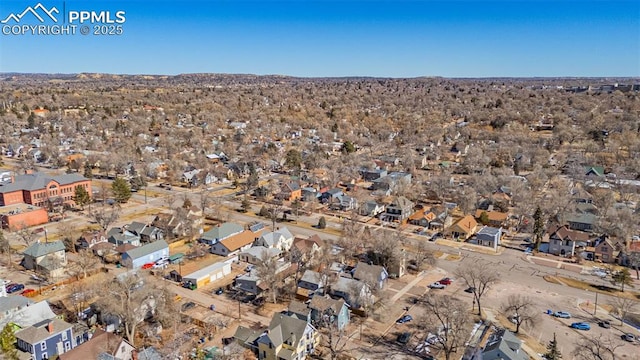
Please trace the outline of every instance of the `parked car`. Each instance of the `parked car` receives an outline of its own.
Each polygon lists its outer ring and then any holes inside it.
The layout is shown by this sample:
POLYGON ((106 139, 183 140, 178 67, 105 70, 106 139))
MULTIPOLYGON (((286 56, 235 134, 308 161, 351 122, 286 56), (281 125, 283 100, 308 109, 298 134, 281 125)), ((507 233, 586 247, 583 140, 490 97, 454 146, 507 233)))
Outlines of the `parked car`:
POLYGON ((266 301, 264 297, 257 297, 250 302, 255 306, 260 306, 264 305, 265 301, 266 301))
POLYGON ((590 326, 588 323, 582 322, 575 322, 577 323, 573 323, 569 326, 572 328, 580 330, 586 330, 584 331, 590 330, 590 326))
POLYGON ((20 294, 24 296, 28 296, 36 292, 35 291, 34 289, 26 289, 24 290, 20 293, 20 294))
POLYGON ((224 289, 221 287, 219 288, 215 291, 216 296, 217 295, 220 295, 224 293, 224 289))
POLYGON ((412 333, 408 332, 404 332, 400 334, 399 334, 396 341, 402 344, 407 344, 409 341, 412 335, 412 333))
POLYGON ((413 319, 411 315, 404 315, 396 321, 396 323, 401 324, 403 324, 412 321, 413 319))
POLYGON ((609 329, 611 326, 610 322, 607 320, 603 320, 598 323, 600 327, 604 328, 609 329))
POLYGON ((181 308, 182 311, 186 311, 195 307, 197 305, 193 302, 186 302, 188 303, 184 303, 181 308))
POLYGON ((452 283, 452 279, 448 278, 444 278, 439 281, 440 284, 446 285, 450 285, 452 283))
POLYGON ((26 287, 22 284, 12 284, 14 285, 7 289, 7 293, 14 293, 22 290, 26 287))
POLYGON ((571 314, 567 312, 562 311, 558 311, 554 313, 553 316, 560 318, 571 318, 571 314))
POLYGON ((168 263, 164 262, 160 263, 157 263, 153 264, 152 268, 155 269, 166 268, 168 265, 168 263))
POLYGON ((635 336, 633 334, 629 333, 624 333, 621 338, 626 341, 631 342, 635 341, 635 336))
POLYGON ((443 284, 438 282, 436 282, 429 285, 429 288, 434 289, 443 289, 447 286, 443 284))
POLYGON ((155 263, 151 262, 152 263, 147 263, 142 266, 142 268, 143 270, 150 269, 154 267, 155 263))
POLYGON ((476 289, 475 287, 469 287, 464 290, 464 291, 468 293, 474 293, 476 289))

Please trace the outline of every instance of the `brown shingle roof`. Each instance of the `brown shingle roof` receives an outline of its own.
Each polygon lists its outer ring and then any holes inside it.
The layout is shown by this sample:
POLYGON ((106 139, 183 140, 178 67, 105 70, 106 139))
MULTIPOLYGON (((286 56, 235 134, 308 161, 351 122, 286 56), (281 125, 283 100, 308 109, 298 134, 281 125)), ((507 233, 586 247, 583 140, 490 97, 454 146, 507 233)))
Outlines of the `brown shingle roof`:
POLYGON ((255 232, 248 230, 246 230, 238 234, 225 239, 220 242, 223 245, 231 252, 235 251, 241 248, 254 242, 255 238, 260 237, 262 230, 255 232))
POLYGON ((489 221, 496 221, 503 222, 507 220, 508 216, 508 214, 506 213, 494 211, 489 211, 478 209, 475 214, 475 218, 479 219, 484 211, 487 214, 489 221))
POLYGON ((98 359, 99 355, 106 352, 112 354, 117 350, 120 344, 124 341, 121 337, 114 334, 97 329, 90 340, 69 351, 59 355, 59 360, 75 360, 98 359))

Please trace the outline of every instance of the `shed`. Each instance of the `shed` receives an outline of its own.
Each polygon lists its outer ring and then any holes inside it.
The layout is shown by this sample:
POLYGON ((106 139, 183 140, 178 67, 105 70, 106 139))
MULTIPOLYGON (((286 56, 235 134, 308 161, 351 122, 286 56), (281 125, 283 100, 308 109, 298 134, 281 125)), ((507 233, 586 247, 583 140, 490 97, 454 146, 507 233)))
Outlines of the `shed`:
POLYGON ((185 276, 183 276, 183 282, 190 282, 196 285, 197 288, 203 287, 212 282, 221 279, 225 276, 231 274, 231 263, 237 260, 237 257, 223 262, 219 262, 206 267, 185 276))

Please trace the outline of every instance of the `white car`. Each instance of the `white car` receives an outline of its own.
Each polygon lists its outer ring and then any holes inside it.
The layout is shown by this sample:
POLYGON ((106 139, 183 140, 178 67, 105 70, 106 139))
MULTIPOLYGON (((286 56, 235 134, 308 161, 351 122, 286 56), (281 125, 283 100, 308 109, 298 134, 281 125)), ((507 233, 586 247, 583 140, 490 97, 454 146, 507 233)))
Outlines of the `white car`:
POLYGON ((429 288, 434 289, 443 289, 447 286, 443 284, 440 283, 440 282, 436 282, 429 285, 429 288))

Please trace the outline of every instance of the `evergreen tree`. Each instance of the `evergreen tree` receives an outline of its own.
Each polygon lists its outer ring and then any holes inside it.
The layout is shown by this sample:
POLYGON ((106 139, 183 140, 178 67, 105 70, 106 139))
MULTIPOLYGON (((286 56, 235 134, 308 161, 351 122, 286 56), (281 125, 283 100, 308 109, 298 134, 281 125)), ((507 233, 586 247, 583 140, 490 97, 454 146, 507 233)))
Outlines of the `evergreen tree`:
POLYGON ((83 209, 84 209, 85 204, 86 206, 90 201, 90 195, 84 187, 79 185, 80 186, 76 186, 74 195, 73 199, 75 203, 83 209))
POLYGON ((562 356, 559 350, 558 351, 558 346, 556 338, 556 334, 554 332, 553 340, 551 340, 547 346, 547 352, 548 353, 544 354, 544 358, 548 360, 557 360, 562 358, 562 356))
POLYGON ((119 203, 126 203, 130 199, 131 195, 131 190, 129 185, 127 181, 122 178, 116 178, 112 184, 112 189, 114 196, 115 200, 119 203))
POLYGON ((317 226, 320 229, 325 229, 326 227, 326 220, 324 216, 320 218, 318 223, 317 226))
POLYGON ((533 231, 535 242, 535 250, 538 251, 545 229, 545 223, 544 223, 542 211, 538 205, 533 216, 534 220, 534 227, 533 231))
MULTIPOLYGON (((251 204, 245 192, 245 195, 242 201, 241 206, 242 209, 245 213, 249 211, 251 207, 251 204)), ((266 207, 265 210, 266 212, 266 207)))
POLYGON ((479 218, 480 222, 484 225, 488 225, 490 220, 487 212, 486 211, 482 211, 479 218))
POLYGON ((356 151, 355 145, 350 141, 348 140, 344 142, 341 149, 343 153, 352 153, 356 151))
POLYGON ((11 324, 7 324, 3 329, 0 335, 0 349, 4 355, 6 359, 14 360, 18 360, 18 352, 15 346, 16 340, 13 328, 11 324))
POLYGON ((621 270, 617 272, 612 275, 612 282, 615 284, 619 284, 621 287, 621 292, 624 292, 624 289, 625 285, 632 285, 633 283, 633 279, 630 272, 628 268, 627 269, 626 267, 621 270))
POLYGON ((84 166, 84 171, 83 176, 88 179, 92 179, 93 177, 92 167, 91 166, 89 162, 87 161, 84 166))

